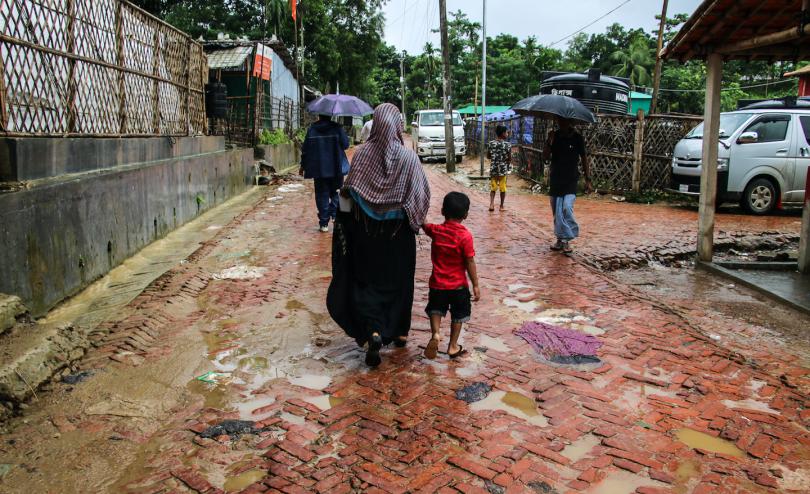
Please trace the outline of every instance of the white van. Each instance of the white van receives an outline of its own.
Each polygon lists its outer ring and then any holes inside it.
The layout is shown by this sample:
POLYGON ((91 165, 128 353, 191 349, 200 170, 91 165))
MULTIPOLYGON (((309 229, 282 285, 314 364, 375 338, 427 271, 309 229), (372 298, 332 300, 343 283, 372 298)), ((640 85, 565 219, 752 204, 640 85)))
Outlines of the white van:
MULTIPOLYGON (((415 113, 411 131, 414 148, 421 160, 432 157, 445 158, 445 138, 444 115, 443 109, 437 110, 422 110, 415 113)), ((466 150, 463 122, 459 113, 453 111, 453 128, 456 162, 461 162, 466 150)))
MULTIPOLYGON (((808 166, 810 165, 810 109, 786 108, 755 108, 722 113, 720 119, 720 136, 718 156, 718 192, 717 203, 737 202, 745 209, 754 214, 766 214, 778 207, 803 205, 808 166)), ((696 196, 700 195, 700 188, 703 122, 687 134, 674 148, 672 165, 672 186, 670 191, 696 196)))

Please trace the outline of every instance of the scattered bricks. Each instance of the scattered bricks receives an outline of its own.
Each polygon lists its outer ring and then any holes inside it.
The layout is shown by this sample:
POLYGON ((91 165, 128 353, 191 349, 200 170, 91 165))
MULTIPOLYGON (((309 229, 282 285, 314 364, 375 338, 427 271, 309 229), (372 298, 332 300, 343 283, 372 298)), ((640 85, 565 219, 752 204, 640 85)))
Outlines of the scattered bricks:
POLYGON ((494 478, 493 481, 496 484, 503 487, 510 487, 514 482, 514 478, 509 475, 505 473, 501 473, 494 478))
POLYGON ((616 435, 617 433, 616 429, 606 426, 599 426, 593 430, 593 434, 599 436, 608 438, 616 435))
POLYGON ((650 469, 649 474, 650 478, 662 482, 669 484, 673 484, 675 482, 675 478, 662 470, 650 469))
POLYGON ((595 468, 590 468, 582 473, 576 478, 584 482, 590 483, 594 483, 597 477, 599 470, 595 468))
POLYGON ((311 461, 315 456, 312 452, 293 442, 286 439, 278 443, 278 447, 302 461, 307 462, 311 461))
POLYGON ((672 491, 668 489, 646 486, 641 486, 636 489, 635 494, 670 494, 672 491))
POLYGON ((589 488, 590 484, 586 482, 579 480, 574 480, 568 483, 569 487, 578 491, 583 491, 589 488))
POLYGON ((489 490, 479 487, 473 485, 465 482, 454 484, 453 487, 464 494, 490 494, 489 490))
POLYGON ((348 428, 361 420, 361 417, 353 415, 343 418, 333 423, 327 427, 324 431, 327 434, 331 434, 342 431, 348 428))
POLYGON ((531 443, 527 443, 523 446, 529 451, 534 454, 562 465, 566 466, 570 464, 570 460, 568 458, 561 455, 547 448, 531 443))
POLYGON ((325 493, 339 484, 343 482, 343 476, 338 474, 328 476, 319 481, 313 486, 314 490, 320 493, 325 493))
POLYGON ((644 466, 635 462, 627 460, 620 458, 614 458, 613 463, 615 466, 631 472, 637 474, 643 470, 644 466))
POLYGON ((199 492, 205 492, 214 487, 209 482, 196 471, 189 469, 172 471, 172 476, 176 478, 192 489, 199 492))
POLYGON ((764 434, 760 434, 752 444, 747 450, 750 455, 759 458, 764 458, 769 452, 774 440, 768 436, 764 434))
POLYGON ((450 464, 486 480, 491 480, 496 476, 496 472, 489 468, 479 463, 472 458, 468 457, 454 456, 447 459, 450 464))
POLYGON ((459 428, 448 425, 448 424, 437 423, 433 425, 435 429, 444 432, 449 435, 466 442, 473 442, 477 440, 476 436, 470 433, 466 432, 459 428))
POLYGON ((439 476, 449 468, 450 468, 447 464, 442 462, 443 463, 435 463, 420 470, 410 481, 408 485, 410 490, 420 490, 431 482, 432 479, 439 476))
POLYGON ((650 458, 648 454, 644 454, 624 451, 615 449, 606 449, 606 454, 617 458, 626 459, 631 461, 651 468, 659 470, 663 468, 663 464, 650 458))
POLYGON ((636 381, 647 384, 658 386, 664 388, 668 387, 668 383, 661 380, 639 374, 631 373, 627 373, 623 374, 623 378, 631 380, 636 381))

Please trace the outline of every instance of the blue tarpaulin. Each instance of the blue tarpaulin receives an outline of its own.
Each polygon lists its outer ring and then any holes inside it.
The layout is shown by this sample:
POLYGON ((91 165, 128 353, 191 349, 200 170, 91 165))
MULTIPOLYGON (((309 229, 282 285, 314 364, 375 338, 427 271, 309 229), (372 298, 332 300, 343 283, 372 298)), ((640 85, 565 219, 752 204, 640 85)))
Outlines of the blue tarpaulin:
MULTIPOLYGON (((486 123, 498 122, 510 129, 511 133, 510 140, 511 144, 519 144, 519 136, 521 128, 521 118, 523 121, 523 144, 531 145, 533 142, 533 129, 534 119, 521 117, 511 110, 504 111, 486 115, 486 123)), ((474 134, 480 140, 480 126, 481 116, 479 115, 476 119, 470 120, 468 125, 475 125, 474 134)), ((494 133, 494 126, 488 124, 487 129, 487 142, 495 138, 494 133)))

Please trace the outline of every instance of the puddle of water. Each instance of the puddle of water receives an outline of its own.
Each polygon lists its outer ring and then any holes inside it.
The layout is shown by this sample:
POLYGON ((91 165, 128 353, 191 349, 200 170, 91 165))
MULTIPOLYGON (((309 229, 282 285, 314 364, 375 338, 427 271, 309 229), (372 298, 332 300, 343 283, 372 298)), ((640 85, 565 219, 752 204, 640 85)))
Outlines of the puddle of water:
POLYGON ((241 370, 263 370, 268 368, 268 362, 267 358, 263 357, 245 357, 247 358, 240 359, 238 363, 238 368, 241 370))
POLYGON ((770 408, 769 404, 750 399, 737 401, 727 400, 723 400, 722 403, 731 409, 741 408, 760 411, 771 414, 781 415, 780 411, 770 408))
POLYGON ((306 310, 306 306, 298 300, 292 299, 287 302, 285 306, 287 310, 306 310))
POLYGON ((533 313, 538 306, 538 305, 535 301, 523 302, 516 299, 510 298, 504 298, 502 302, 506 306, 524 311, 528 313, 533 313))
POLYGON ((625 471, 617 471, 612 473, 601 482, 596 485, 590 492, 593 494, 632 494, 640 487, 665 487, 666 484, 647 478, 641 477, 625 471))
POLYGON ((257 421, 265 419, 272 415, 275 411, 274 409, 263 413, 252 413, 256 410, 271 405, 276 402, 276 398, 269 396, 258 396, 251 399, 237 403, 234 405, 240 416, 240 420, 250 420, 257 421))
POLYGON ((287 184, 280 186, 277 190, 278 192, 283 193, 290 192, 302 189, 304 188, 304 184, 287 184))
POLYGON ((508 285, 508 291, 513 293, 518 291, 525 290, 534 290, 534 287, 525 284, 517 283, 518 284, 514 284, 508 285))
POLYGON ((588 455, 593 448, 601 443, 600 439, 594 435, 590 434, 586 434, 580 438, 565 447, 560 454, 570 459, 572 463, 574 463, 588 456, 588 455))
POLYGON ((729 441, 722 439, 694 430, 685 428, 676 430, 675 433, 676 438, 691 448, 704 450, 736 457, 744 457, 745 453, 729 441))
POLYGON ((322 390, 329 386, 332 380, 331 377, 323 375, 308 374, 304 374, 295 378, 291 376, 287 378, 290 384, 315 390, 322 390))
POLYGON ((187 389, 192 393, 203 396, 205 407, 223 410, 227 407, 228 402, 225 388, 221 386, 210 384, 194 379, 187 385, 187 389))
POLYGON ((752 379, 750 382, 750 387, 753 392, 758 394, 759 390, 768 384, 766 383, 768 382, 752 379))
POLYGON ((492 392, 483 400, 475 402, 470 405, 471 410, 475 411, 494 410, 501 410, 525 420, 529 423, 537 426, 544 427, 548 425, 547 419, 538 412, 534 400, 524 395, 513 392, 507 392, 498 390, 492 392))
POLYGON ((303 425, 306 423, 306 419, 303 417, 288 413, 289 412, 283 412, 279 415, 281 419, 292 424, 299 425, 303 425))
POLYGON ((676 470, 675 475, 676 480, 678 484, 683 484, 687 483, 691 479, 697 477, 700 473, 699 464, 693 460, 689 460, 684 462, 680 464, 676 470))
POLYGON ((570 328, 593 336, 599 336, 605 334, 605 330, 591 325, 575 323, 574 324, 570 324, 570 328))
POLYGON ((303 400, 313 404, 322 410, 328 410, 333 407, 337 406, 345 402, 345 398, 340 398, 329 395, 319 395, 317 396, 307 397, 303 400))
POLYGON ((479 345, 496 351, 505 352, 510 352, 511 348, 504 343, 501 339, 488 336, 482 334, 479 338, 479 345))
POLYGON ((268 472, 264 470, 249 470, 238 475, 227 478, 223 488, 226 492, 238 492, 259 481, 268 475, 268 472))

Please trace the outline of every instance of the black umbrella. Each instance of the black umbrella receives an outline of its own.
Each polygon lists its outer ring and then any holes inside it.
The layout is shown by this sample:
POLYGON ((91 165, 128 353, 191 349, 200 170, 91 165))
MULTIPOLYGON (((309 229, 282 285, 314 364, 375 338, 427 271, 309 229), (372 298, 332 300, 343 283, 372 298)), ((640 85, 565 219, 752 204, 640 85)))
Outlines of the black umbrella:
POLYGON ((588 123, 595 123, 596 119, 592 112, 576 99, 566 96, 560 95, 546 94, 528 97, 514 104, 512 108, 516 113, 533 116, 555 116, 567 119, 577 120, 588 123))

